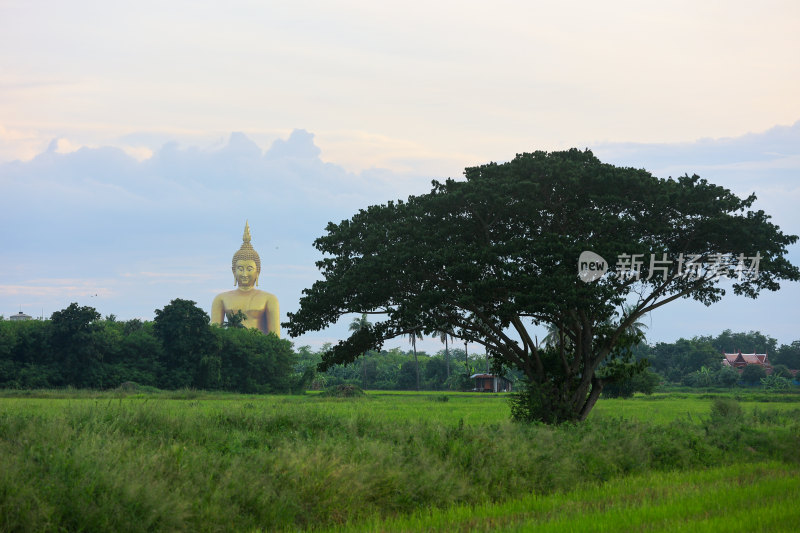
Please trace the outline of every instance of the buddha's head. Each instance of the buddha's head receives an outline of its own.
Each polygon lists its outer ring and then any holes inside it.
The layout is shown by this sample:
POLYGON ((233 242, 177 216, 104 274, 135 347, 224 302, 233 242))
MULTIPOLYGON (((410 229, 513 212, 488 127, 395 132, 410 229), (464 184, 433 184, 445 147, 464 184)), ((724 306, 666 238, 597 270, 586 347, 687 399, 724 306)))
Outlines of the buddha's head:
POLYGON ((239 250, 233 255, 232 262, 232 270, 236 284, 241 288, 250 288, 258 285, 258 278, 260 274, 260 260, 259 256, 250 243, 251 239, 249 229, 249 224, 246 222, 243 238, 243 242, 239 250))

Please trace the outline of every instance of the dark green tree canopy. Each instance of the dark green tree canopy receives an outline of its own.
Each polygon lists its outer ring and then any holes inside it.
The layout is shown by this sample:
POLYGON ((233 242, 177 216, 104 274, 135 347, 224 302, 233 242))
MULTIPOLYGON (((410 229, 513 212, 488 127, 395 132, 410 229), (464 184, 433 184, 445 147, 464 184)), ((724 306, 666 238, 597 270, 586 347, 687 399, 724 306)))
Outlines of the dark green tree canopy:
POLYGON ((94 308, 87 306, 80 306, 76 303, 71 303, 68 307, 62 310, 54 312, 51 317, 54 342, 58 344, 65 344, 74 341, 76 338, 81 340, 92 332, 101 316, 94 308))
POLYGON ((102 353, 95 341, 95 333, 99 328, 99 320, 101 315, 93 308, 88 306, 80 306, 76 303, 71 303, 68 307, 51 315, 51 336, 50 343, 64 370, 64 379, 68 382, 81 386, 85 384, 89 378, 87 369, 93 367, 95 362, 102 359, 102 353))
POLYGON ((758 384, 761 379, 767 377, 766 371, 761 365, 751 364, 744 367, 741 376, 743 382, 750 384, 758 384))
POLYGON ((786 247, 798 238, 782 233, 763 211, 751 211, 754 195, 743 199, 696 176, 660 180, 644 170, 617 167, 600 162, 590 151, 572 151, 523 153, 508 163, 467 168, 465 181, 434 182, 431 193, 364 209, 348 220, 329 225, 314 245, 327 256, 317 264, 325 278, 304 291, 299 312, 291 313, 285 325, 292 336, 325 328, 347 313, 374 313, 384 320, 358 330, 324 355, 321 368, 351 361, 366 350, 379 348, 385 340, 417 331, 451 330, 460 338, 483 345, 496 364, 521 368, 539 399, 533 418, 549 421, 586 418, 606 382, 613 382, 643 368, 630 363, 627 348, 642 338, 630 326, 644 314, 675 299, 691 297, 708 305, 722 298, 726 285, 715 280, 720 272, 738 278, 727 284, 735 293, 755 297, 761 289, 777 290, 781 279, 798 280, 798 269, 785 259, 786 247), (578 277, 578 259, 583 251, 593 251, 611 264, 610 273, 588 283, 578 277), (529 330, 532 324, 553 325, 567 341, 548 347, 540 346, 529 330), (634 254, 642 254, 638 276, 614 275, 613 262, 634 254), (760 258, 757 273, 739 276, 736 262, 718 256, 760 258), (714 265, 718 268, 699 268, 684 276, 690 258, 698 265, 714 265))
POLYGON ((173 300, 162 309, 155 309, 154 332, 167 348, 190 353, 196 344, 206 340, 209 335, 208 329, 210 318, 201 308, 197 307, 195 301, 177 299, 173 300))

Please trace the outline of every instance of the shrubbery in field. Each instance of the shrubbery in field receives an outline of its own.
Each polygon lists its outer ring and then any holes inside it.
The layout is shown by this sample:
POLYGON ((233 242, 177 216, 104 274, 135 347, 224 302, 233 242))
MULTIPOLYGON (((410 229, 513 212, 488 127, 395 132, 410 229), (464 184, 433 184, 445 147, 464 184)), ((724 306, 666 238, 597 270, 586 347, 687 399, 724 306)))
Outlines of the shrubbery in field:
POLYGON ((603 389, 603 397, 608 398, 632 398, 636 392, 647 394, 652 394, 658 385, 662 382, 663 378, 649 369, 645 370, 636 374, 628 379, 605 385, 603 389))
POLYGON ((343 384, 331 387, 322 392, 320 396, 332 398, 360 398, 365 396, 364 391, 358 387, 353 385, 343 384))
POLYGON ((742 371, 741 375, 741 379, 744 383, 752 385, 756 385, 760 383, 761 379, 768 377, 765 370, 763 367, 756 365, 747 365, 742 371))
POLYGON ((775 391, 787 391, 791 389, 792 385, 791 381, 785 377, 780 376, 778 375, 772 374, 760 379, 761 384, 766 390, 775 391))

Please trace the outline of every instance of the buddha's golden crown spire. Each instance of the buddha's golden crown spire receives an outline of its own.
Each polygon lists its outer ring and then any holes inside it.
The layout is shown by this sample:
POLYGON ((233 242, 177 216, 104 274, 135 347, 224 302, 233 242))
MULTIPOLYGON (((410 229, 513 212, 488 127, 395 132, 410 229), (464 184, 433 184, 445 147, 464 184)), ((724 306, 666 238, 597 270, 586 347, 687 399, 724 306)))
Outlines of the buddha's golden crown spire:
MULTIPOLYGON (((231 266, 232 264, 232 271, 236 280, 236 262, 240 260, 250 260, 255 261, 256 265, 257 274, 260 274, 260 270, 261 266, 260 261, 260 257, 251 244, 251 238, 249 226, 249 222, 247 220, 242 238, 243 242, 240 248, 233 256, 231 266)), ((256 279, 256 285, 258 283, 256 279)))

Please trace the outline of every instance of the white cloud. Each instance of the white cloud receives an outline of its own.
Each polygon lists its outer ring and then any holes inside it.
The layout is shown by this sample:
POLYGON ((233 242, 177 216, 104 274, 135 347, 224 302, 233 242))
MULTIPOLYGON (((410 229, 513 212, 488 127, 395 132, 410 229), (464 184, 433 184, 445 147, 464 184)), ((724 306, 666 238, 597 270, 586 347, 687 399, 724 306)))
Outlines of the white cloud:
POLYGON ((55 152, 61 154, 66 154, 70 153, 75 152, 84 147, 83 145, 74 143, 66 139, 62 138, 56 140, 56 148, 55 152))
POLYGON ((121 275, 126 278, 142 278, 147 280, 160 282, 167 281, 171 283, 196 283, 199 281, 208 281, 213 277, 209 274, 203 273, 171 272, 153 272, 144 271, 133 274, 131 273, 125 273, 121 275))
POLYGON ((338 165, 322 161, 312 133, 298 130, 263 150, 242 133, 234 133, 223 145, 205 149, 168 143, 153 151, 152 157, 138 160, 121 149, 106 146, 94 148, 56 141, 30 161, 0 164, 0 226, 15 229, 4 244, 3 261, 17 266, 3 275, 9 289, 0 294, 0 306, 14 306, 22 293, 59 302, 71 294, 77 297, 93 297, 95 284, 90 278, 97 268, 116 277, 113 292, 102 292, 104 312, 124 316, 145 316, 174 297, 186 297, 206 306, 209 293, 228 283, 230 255, 238 248, 245 219, 250 221, 253 241, 262 257, 265 289, 279 294, 285 311, 291 310, 302 289, 318 276, 313 262, 319 258, 310 243, 323 232, 326 222, 348 217, 356 208, 395 197, 399 190, 392 173, 384 170, 384 180, 371 179, 370 174, 348 172, 338 165), (26 271, 44 268, 49 276, 77 275, 85 284, 65 289, 39 287, 26 281, 26 271))
MULTIPOLYGON (((283 313, 296 310, 301 292, 320 277, 314 263, 320 256, 311 243, 323 233, 326 222, 346 219, 361 207, 428 191, 431 179, 442 175, 423 175, 419 145, 383 136, 343 132, 341 143, 363 139, 378 160, 400 159, 406 154, 416 172, 405 174, 386 169, 346 170, 316 144, 314 133, 298 129, 260 146, 244 133, 230 135, 222 142, 203 141, 203 146, 163 142, 147 158, 137 159, 123 149, 100 145, 59 153, 58 142, 29 161, 0 164, 0 227, 14 229, 3 234, 0 313, 16 312, 21 303, 34 314, 45 308, 48 314, 75 301, 124 318, 152 318, 153 312, 175 298, 192 299, 208 310, 213 295, 231 287, 230 256, 239 248, 244 220, 249 220, 254 244, 262 259, 261 288, 278 295, 283 313)), ((712 181, 735 189, 757 190, 760 204, 787 233, 800 233, 800 219, 795 208, 800 197, 796 176, 800 173, 800 123, 744 137, 676 144, 605 144, 593 150, 604 162, 648 168, 659 175, 696 172, 712 181)), ((759 329, 789 343, 794 338, 790 324, 797 319, 794 283, 780 292, 754 301, 731 298, 716 308, 667 306, 651 330, 653 340, 665 340, 711 332, 724 322, 736 328, 744 323, 733 319, 729 308, 748 308, 748 329, 759 329), (768 317, 786 316, 786 324, 768 317)), ((346 324, 297 341, 303 343, 346 335, 346 324)), ((119 146, 144 146, 146 136, 129 135, 119 146)), ((429 152, 435 165, 451 165, 449 156, 436 163, 437 152, 429 152)), ((798 264, 798 246, 793 247, 789 257, 798 264)), ((465 161, 464 166, 487 161, 465 161)))
POLYGON ((37 284, 35 280, 29 284, 21 285, 0 285, 0 292, 7 296, 41 297, 56 298, 111 296, 113 292, 110 288, 99 286, 91 281, 82 279, 76 280, 67 279, 63 280, 54 279, 52 280, 42 280, 37 284))
POLYGON ((9 128, 0 123, 0 163, 5 161, 20 160, 26 161, 31 159, 41 151, 47 143, 36 131, 14 128, 9 128))
POLYGON ((149 159, 153 156, 154 152, 150 148, 143 146, 123 146, 122 149, 125 153, 140 162, 144 160, 149 159))

